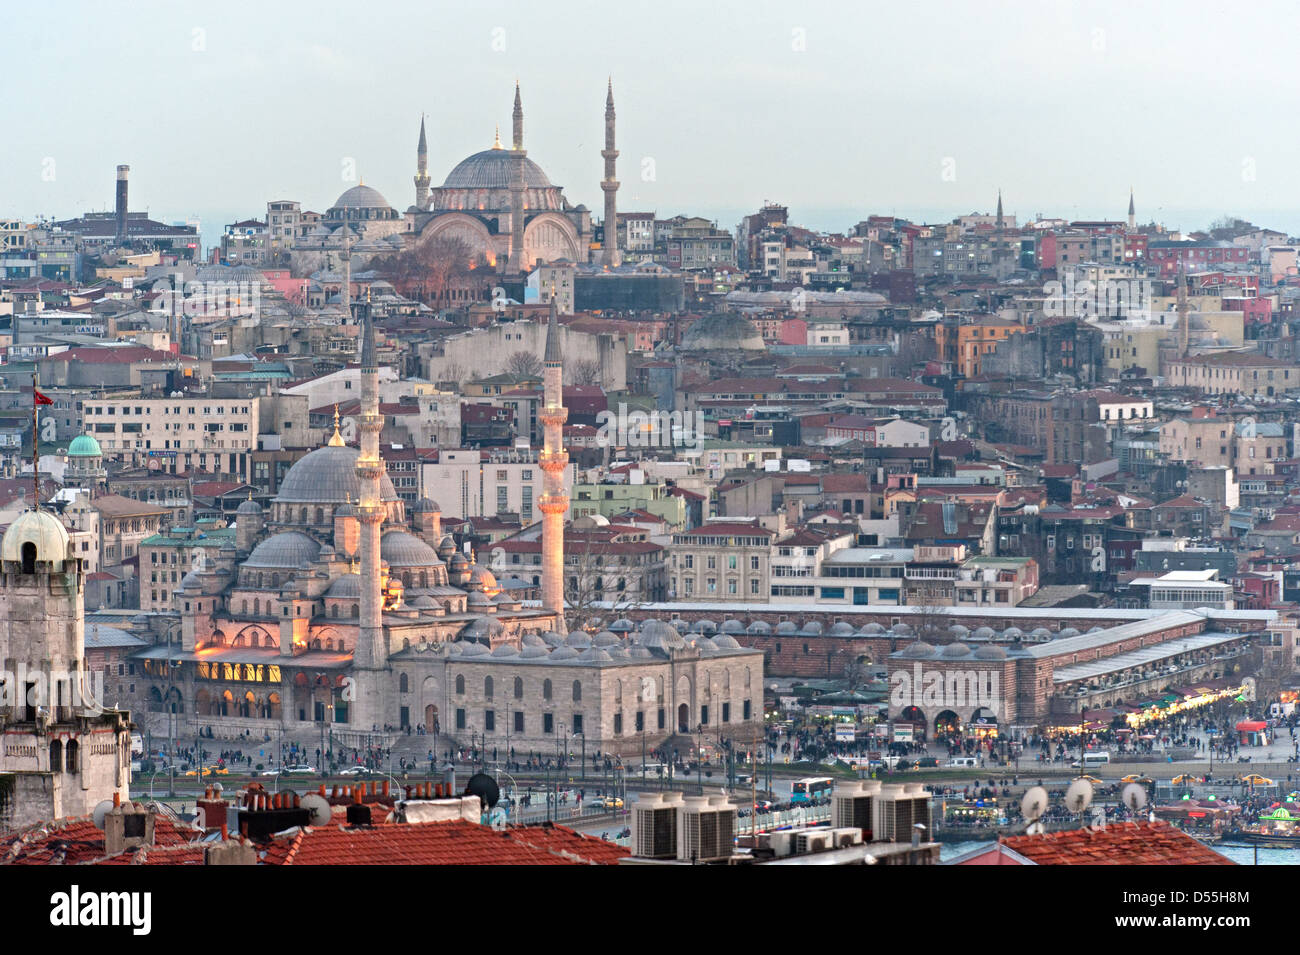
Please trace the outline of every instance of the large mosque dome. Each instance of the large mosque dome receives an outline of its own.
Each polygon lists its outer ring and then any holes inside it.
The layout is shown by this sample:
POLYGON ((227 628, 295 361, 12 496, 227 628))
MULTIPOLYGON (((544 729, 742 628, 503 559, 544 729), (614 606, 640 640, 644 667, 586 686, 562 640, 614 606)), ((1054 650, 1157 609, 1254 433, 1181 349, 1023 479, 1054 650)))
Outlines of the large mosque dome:
POLYGON ((706 316, 694 322, 683 335, 680 346, 681 350, 689 351, 764 350, 766 346, 760 334, 753 324, 743 316, 735 313, 723 312, 706 316))
POLYGON ((321 545, 305 534, 295 531, 286 531, 275 534, 258 544, 244 563, 245 567, 296 569, 302 564, 314 562, 319 554, 321 545))
MULTIPOLYGON (((275 499, 277 504, 342 504, 359 501, 362 496, 362 483, 356 472, 356 461, 360 450, 349 446, 327 446, 311 452, 292 465, 281 484, 275 499)), ((399 501, 399 497, 386 472, 381 478, 381 495, 385 502, 399 501)))
MULTIPOLYGON (((501 148, 491 148, 474 154, 463 160, 452 169, 443 184, 443 188, 488 189, 508 189, 511 181, 512 152, 501 148)), ((553 185, 542 169, 532 160, 525 157, 523 163, 526 188, 547 188, 553 185)))
POLYGON ((388 209, 392 206, 381 193, 372 187, 360 184, 350 188, 340 195, 331 208, 338 209, 388 209))

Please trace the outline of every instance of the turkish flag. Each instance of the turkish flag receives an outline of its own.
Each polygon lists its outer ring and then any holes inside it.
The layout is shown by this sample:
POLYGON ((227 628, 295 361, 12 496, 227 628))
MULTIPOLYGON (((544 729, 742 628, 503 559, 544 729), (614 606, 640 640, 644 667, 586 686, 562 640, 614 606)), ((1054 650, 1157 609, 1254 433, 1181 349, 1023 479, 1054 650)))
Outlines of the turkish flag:
POLYGON ((34 403, 37 405, 53 405, 54 401, 53 400, 34 388, 34 403))

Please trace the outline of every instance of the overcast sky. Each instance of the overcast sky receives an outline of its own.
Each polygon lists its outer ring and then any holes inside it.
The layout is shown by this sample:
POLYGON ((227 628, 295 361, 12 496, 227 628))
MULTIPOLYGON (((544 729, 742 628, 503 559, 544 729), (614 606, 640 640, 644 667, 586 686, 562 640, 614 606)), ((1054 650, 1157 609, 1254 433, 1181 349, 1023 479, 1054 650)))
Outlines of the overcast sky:
POLYGON ((508 144, 514 79, 523 85, 526 149, 571 200, 599 212, 605 78, 613 74, 618 114, 620 209, 709 215, 728 228, 767 199, 788 204, 794 222, 840 231, 873 211, 930 221, 993 208, 999 185, 1009 214, 1121 219, 1133 186, 1139 218, 1191 230, 1227 212, 1300 233, 1293 42, 1294 4, 975 3, 589 2, 297 2, 190 4, 169 2, 20 4, 1 11, 5 39, 5 146, 0 151, 0 217, 68 216, 112 207, 115 164, 131 164, 131 207, 167 221, 198 215, 209 243, 224 222, 263 213, 268 199, 294 199, 323 212, 346 187, 349 166, 401 211, 411 204, 419 116, 427 113, 431 175, 436 186, 459 159, 491 145, 496 123, 508 144))

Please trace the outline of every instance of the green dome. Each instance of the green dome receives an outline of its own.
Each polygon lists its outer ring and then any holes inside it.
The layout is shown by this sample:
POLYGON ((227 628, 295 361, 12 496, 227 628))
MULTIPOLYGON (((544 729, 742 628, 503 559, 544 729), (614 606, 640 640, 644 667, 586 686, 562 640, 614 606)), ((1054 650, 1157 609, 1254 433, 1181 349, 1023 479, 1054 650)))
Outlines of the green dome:
POLYGON ((68 447, 68 455, 82 457, 102 457, 102 451, 99 444, 95 438, 88 434, 82 434, 74 438, 68 447))

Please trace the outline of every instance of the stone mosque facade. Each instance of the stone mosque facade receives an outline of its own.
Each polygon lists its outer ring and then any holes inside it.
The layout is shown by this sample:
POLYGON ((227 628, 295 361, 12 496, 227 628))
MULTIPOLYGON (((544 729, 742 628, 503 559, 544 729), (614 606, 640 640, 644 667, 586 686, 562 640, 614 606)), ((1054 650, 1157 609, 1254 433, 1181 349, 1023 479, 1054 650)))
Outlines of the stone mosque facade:
MULTIPOLYGON (((498 135, 490 148, 472 154, 455 165, 440 186, 433 186, 428 169, 428 139, 424 119, 420 122, 414 202, 402 214, 375 188, 362 184, 347 189, 326 212, 321 222, 294 246, 299 256, 347 249, 354 268, 379 255, 390 255, 429 239, 450 238, 464 241, 475 259, 482 259, 502 273, 515 275, 530 271, 537 263, 564 260, 581 265, 591 262, 595 233, 589 208, 571 203, 524 148, 523 110, 520 89, 516 83, 511 147, 504 147, 498 135)), ((617 194, 614 102, 611 82, 607 91, 605 119, 604 177, 601 182, 605 221, 611 232, 600 262, 608 267, 618 264, 616 239, 617 194)))
POLYGON ((361 446, 347 446, 339 434, 294 464, 267 510, 250 499, 237 508, 235 538, 214 561, 185 575, 177 590, 179 617, 160 614, 147 620, 156 641, 135 656, 143 665, 151 711, 178 713, 185 733, 208 732, 219 738, 329 727, 334 739, 348 742, 418 727, 468 745, 472 737, 523 751, 552 752, 560 736, 581 738, 589 751, 634 753, 679 735, 750 739, 761 726, 763 653, 743 648, 730 636, 683 635, 663 621, 614 621, 591 632, 564 633, 563 529, 569 489, 563 486, 561 345, 553 310, 545 350, 545 462, 552 462, 543 499, 543 601, 525 604, 501 589, 492 573, 442 533, 440 507, 426 498, 406 512, 379 458, 378 378, 370 316, 363 305, 361 446))

